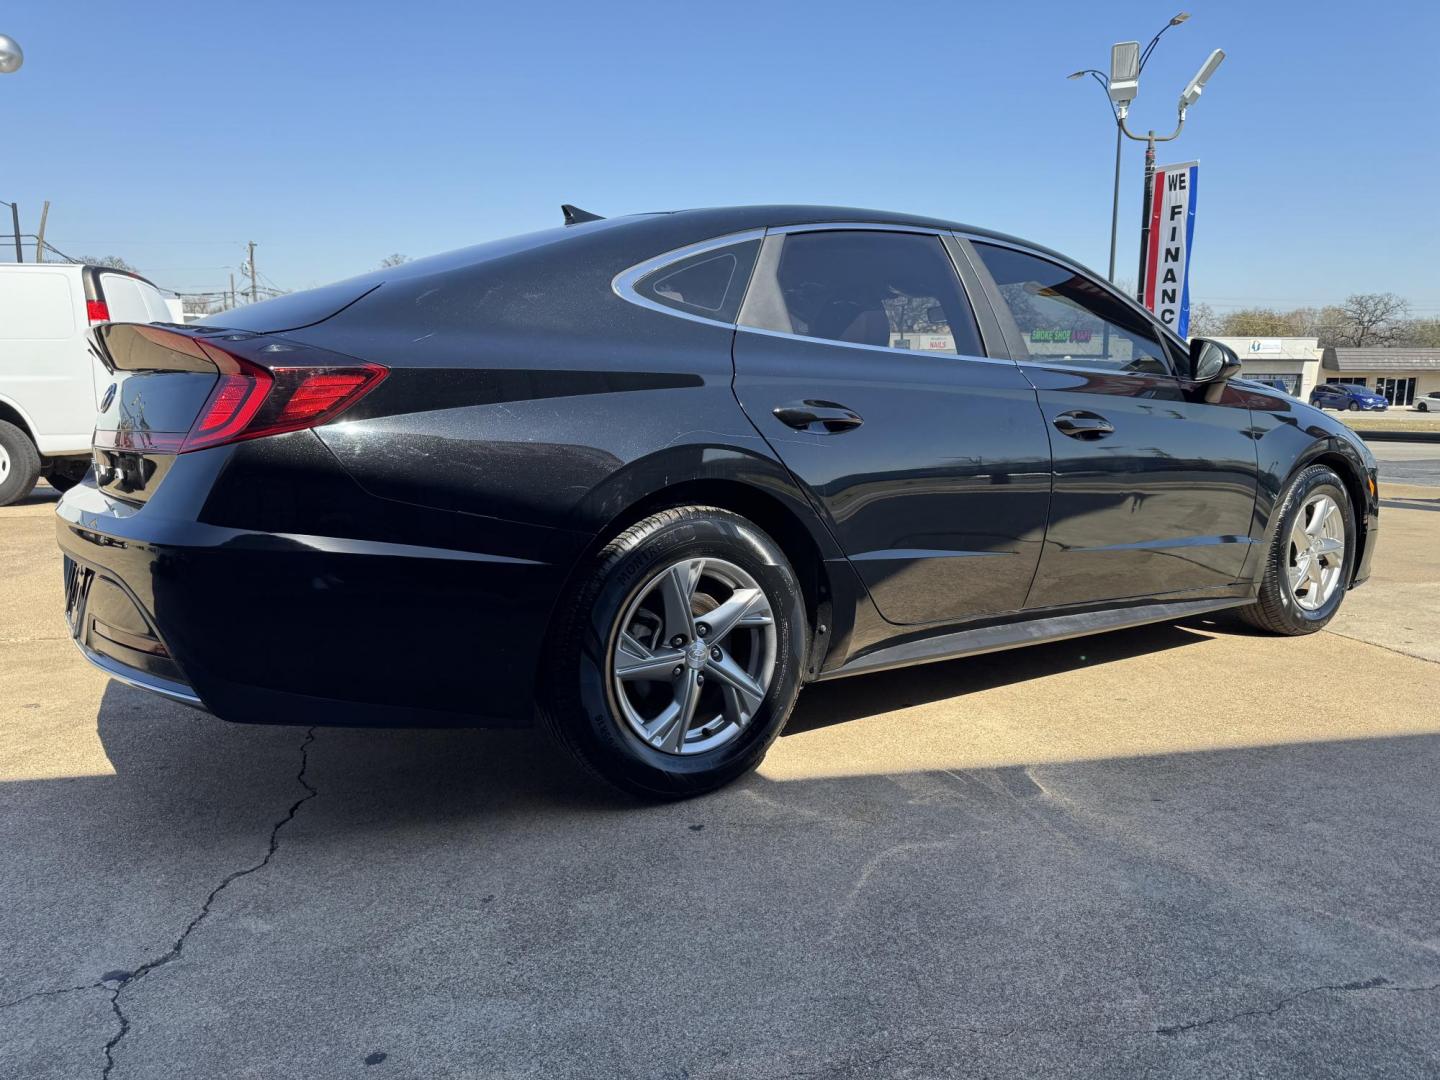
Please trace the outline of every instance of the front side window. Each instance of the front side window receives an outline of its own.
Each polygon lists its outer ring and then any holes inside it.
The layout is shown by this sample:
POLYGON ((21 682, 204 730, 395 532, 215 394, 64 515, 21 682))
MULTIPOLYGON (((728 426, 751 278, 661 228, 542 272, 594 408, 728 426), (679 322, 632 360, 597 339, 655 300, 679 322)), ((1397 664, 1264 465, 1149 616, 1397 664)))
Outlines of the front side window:
POLYGON ((742 325, 849 344, 902 349, 923 353, 983 355, 974 316, 939 236, 866 230, 835 230, 783 234, 778 259, 765 259, 741 318, 742 325))
POLYGON ((638 295, 679 311, 722 322, 735 322, 760 244, 758 239, 709 250, 680 259, 648 274, 636 283, 635 290, 638 295))
POLYGON ((1009 248, 977 242, 973 246, 996 283, 1032 362, 1051 362, 1116 372, 1169 375, 1171 371, 1163 345, 1154 330, 1105 287, 1085 276, 1046 259, 1009 248))

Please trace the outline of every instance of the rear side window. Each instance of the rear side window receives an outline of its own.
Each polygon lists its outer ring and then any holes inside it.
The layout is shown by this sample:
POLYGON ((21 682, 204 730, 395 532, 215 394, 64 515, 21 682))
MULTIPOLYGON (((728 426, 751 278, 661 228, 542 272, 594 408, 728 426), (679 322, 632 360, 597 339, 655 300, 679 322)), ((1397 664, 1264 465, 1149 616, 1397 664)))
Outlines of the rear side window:
POLYGON ((735 322, 759 248, 759 240, 750 240, 686 257, 650 273, 638 281, 634 289, 640 296, 678 311, 722 322, 735 322))
POLYGON ((61 272, 25 271, 0 274, 0 339, 19 340, 53 340, 71 337, 76 331, 76 301, 70 276, 61 272))
POLYGON ((756 328, 850 344, 941 354, 983 355, 976 322, 939 236, 871 230, 835 230, 793 233, 782 236, 778 259, 772 259, 769 248, 740 321, 756 328))

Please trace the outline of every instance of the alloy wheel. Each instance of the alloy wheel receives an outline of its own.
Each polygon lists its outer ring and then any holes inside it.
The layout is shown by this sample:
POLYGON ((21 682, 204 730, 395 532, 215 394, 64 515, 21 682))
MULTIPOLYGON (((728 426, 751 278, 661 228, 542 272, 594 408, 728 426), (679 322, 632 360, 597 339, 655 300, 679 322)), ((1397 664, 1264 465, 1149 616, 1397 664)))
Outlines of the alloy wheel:
POLYGON ((0 444, 0 483, 3 483, 8 478, 11 468, 11 463, 9 454, 4 446, 0 444))
POLYGON ((613 630, 608 664, 611 687, 618 709, 633 734, 649 746, 666 753, 684 755, 709 751, 734 739, 749 725, 764 701, 776 668, 776 626, 770 601, 751 575, 736 564, 717 558, 690 558, 671 564, 649 578, 635 591, 613 630))
POLYGON ((1306 611, 1314 611, 1324 606, 1334 594, 1343 579, 1345 544, 1345 527, 1344 516, 1335 500, 1327 494, 1317 493, 1305 502, 1293 522, 1288 541, 1287 570, 1291 593, 1297 605, 1306 611))

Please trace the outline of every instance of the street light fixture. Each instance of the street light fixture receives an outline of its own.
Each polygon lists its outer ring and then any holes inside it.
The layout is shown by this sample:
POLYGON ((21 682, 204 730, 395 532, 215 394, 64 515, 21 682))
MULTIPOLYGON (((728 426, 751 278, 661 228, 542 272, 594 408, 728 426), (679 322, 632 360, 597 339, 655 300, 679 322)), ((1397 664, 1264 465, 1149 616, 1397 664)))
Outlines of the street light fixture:
POLYGON ((8 74, 18 71, 23 64, 24 58, 23 51, 17 42, 5 34, 0 34, 0 74, 8 74))
POLYGON ((1208 81, 1225 57, 1224 50, 1216 49, 1210 55, 1197 73, 1186 86, 1180 97, 1179 108, 1182 114, 1198 99, 1208 81))
POLYGON ((1111 53, 1111 69, 1107 86, 1109 96, 1115 107, 1117 116, 1123 119, 1128 113, 1130 103, 1138 94, 1138 82, 1140 71, 1140 47, 1138 42, 1132 41, 1114 44, 1111 53))

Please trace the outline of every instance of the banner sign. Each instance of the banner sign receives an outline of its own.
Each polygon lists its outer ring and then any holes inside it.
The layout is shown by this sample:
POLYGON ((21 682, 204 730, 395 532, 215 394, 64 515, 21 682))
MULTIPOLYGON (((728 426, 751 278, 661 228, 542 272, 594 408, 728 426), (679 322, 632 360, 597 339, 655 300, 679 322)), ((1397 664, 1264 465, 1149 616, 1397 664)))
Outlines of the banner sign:
POLYGON ((1190 305, 1188 274, 1193 235, 1197 195, 1198 161, 1156 168, 1150 211, 1150 228, 1146 258, 1144 304, 1162 320, 1183 337, 1188 336, 1189 309, 1190 305))

